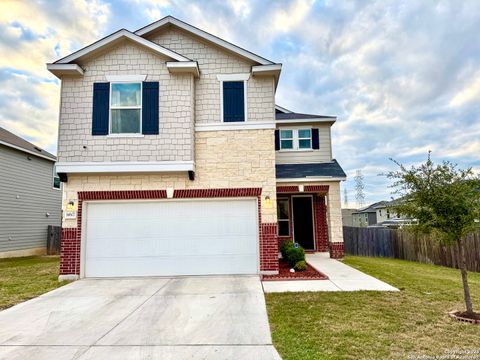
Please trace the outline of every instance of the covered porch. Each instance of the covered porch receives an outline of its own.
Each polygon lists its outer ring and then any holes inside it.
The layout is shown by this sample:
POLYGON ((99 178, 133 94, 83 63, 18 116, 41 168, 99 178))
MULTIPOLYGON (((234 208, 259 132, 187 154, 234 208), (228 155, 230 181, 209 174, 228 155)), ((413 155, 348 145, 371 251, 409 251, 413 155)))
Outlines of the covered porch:
POLYGON ((333 259, 340 259, 344 256, 343 233, 341 213, 340 182, 345 179, 345 174, 335 160, 330 163, 310 164, 277 164, 277 182, 276 186, 278 233, 278 240, 279 246, 286 240, 291 240, 301 245, 309 253, 327 252, 333 259))

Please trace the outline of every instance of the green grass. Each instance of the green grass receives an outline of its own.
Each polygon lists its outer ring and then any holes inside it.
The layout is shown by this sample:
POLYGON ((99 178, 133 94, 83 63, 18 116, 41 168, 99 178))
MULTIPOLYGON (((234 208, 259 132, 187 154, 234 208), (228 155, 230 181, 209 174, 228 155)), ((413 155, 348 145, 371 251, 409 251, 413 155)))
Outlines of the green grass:
MULTIPOLYGON (((292 359, 406 359, 410 355, 444 355, 446 350, 459 349, 479 350, 480 326, 457 322, 448 317, 448 312, 457 309, 464 309, 462 284, 459 271, 454 269, 399 260, 362 257, 347 257, 345 263, 376 277, 402 290, 401 292, 389 293, 376 292, 300 293, 266 294, 267 306, 274 345, 285 360, 292 359)), ((480 273, 468 273, 474 309, 480 310, 480 273)))
POLYGON ((0 259, 0 310, 4 309, 42 294, 65 284, 65 282, 61 283, 58 282, 59 264, 59 260, 58 256, 37 256, 33 257, 14 258, 6 259, 0 259))

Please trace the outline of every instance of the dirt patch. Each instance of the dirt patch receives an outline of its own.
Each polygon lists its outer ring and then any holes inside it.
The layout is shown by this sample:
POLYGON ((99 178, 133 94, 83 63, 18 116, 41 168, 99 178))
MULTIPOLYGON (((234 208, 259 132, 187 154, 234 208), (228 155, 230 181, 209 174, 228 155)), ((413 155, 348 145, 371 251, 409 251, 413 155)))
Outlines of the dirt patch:
POLYGON ((480 313, 475 313, 471 314, 463 311, 453 311, 449 313, 450 317, 451 317, 457 320, 471 323, 476 324, 480 324, 480 313))

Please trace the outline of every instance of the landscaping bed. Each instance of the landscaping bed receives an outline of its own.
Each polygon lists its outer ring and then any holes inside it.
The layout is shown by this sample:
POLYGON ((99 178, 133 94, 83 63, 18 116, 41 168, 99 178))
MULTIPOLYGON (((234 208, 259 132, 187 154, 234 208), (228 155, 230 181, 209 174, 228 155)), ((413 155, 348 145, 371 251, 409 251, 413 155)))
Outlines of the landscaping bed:
POLYGON ((307 268, 303 271, 290 272, 291 266, 284 260, 279 258, 279 275, 263 275, 262 278, 263 281, 270 281, 293 280, 325 280, 329 278, 326 275, 320 272, 319 272, 307 263, 307 268))

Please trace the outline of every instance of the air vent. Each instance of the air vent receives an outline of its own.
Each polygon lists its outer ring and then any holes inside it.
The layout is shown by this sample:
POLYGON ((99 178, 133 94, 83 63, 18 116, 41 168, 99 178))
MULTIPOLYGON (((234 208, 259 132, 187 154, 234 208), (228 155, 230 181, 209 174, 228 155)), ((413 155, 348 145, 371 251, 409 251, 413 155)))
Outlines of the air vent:
POLYGON ((39 151, 37 152, 42 152, 42 149, 38 148, 40 147, 34 146, 35 150, 39 151))

